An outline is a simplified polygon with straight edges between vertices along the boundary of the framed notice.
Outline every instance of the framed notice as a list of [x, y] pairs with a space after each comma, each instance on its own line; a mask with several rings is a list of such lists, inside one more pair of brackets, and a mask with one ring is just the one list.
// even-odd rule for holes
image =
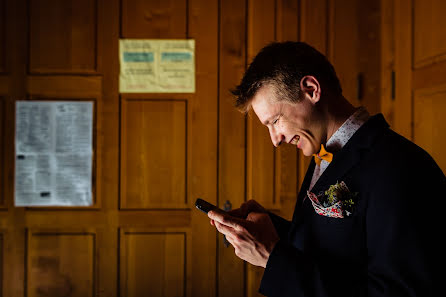
[[15, 206], [87, 206], [92, 205], [92, 162], [93, 150], [92, 146], [93, 140], [93, 102], [61, 101], [16, 101], [15, 153]]
[[120, 93], [195, 93], [195, 41], [190, 39], [184, 40], [165, 40], [157, 39], [151, 40], [129, 39], [121, 39], [119, 42], [120, 73], [119, 86]]

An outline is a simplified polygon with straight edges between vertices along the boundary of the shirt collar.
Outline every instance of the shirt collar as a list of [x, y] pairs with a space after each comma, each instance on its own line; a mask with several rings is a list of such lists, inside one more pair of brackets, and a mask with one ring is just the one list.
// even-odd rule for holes
[[327, 142], [326, 145], [327, 150], [331, 152], [336, 152], [342, 149], [342, 148], [349, 140], [354, 134], [370, 117], [368, 112], [365, 107], [362, 106], [356, 109], [356, 110], [342, 125], [330, 138]]

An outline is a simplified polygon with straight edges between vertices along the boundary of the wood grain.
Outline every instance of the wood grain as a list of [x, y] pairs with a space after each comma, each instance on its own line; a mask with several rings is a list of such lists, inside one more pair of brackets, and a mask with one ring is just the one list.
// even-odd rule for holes
[[189, 231], [182, 229], [120, 229], [120, 264], [121, 296], [137, 296], [146, 295], [163, 297], [164, 296], [187, 296], [186, 285], [190, 270], [187, 269], [186, 263], [191, 261], [191, 252], [187, 247]]
[[[230, 92], [240, 81], [246, 65], [246, 1], [229, 0], [231, 1], [220, 1], [220, 17], [219, 76], [219, 131], [218, 146], [219, 150], [218, 163], [218, 204], [222, 209], [226, 201], [230, 203], [233, 209], [238, 208], [246, 199], [246, 116], [234, 109], [234, 99]], [[224, 248], [223, 237], [218, 235], [217, 257], [218, 296], [224, 297], [241, 296], [245, 291], [245, 263], [235, 256], [233, 248]]]
[[164, 39], [176, 38], [177, 39], [185, 39], [187, 35], [187, 19], [188, 15], [187, 6], [187, 0], [169, 0], [165, 1], [155, 0], [121, 0], [122, 11], [121, 18], [121, 38], [141, 38]]
[[180, 101], [164, 100], [135, 100], [129, 99], [123, 101], [121, 116], [122, 129], [121, 136], [121, 208], [125, 209], [130, 208], [136, 209], [153, 208], [187, 208], [186, 181], [187, 165], [186, 161], [187, 143], [187, 103], [184, 99]]
[[[438, 0], [414, 1], [417, 10], [413, 21], [413, 7], [402, 0], [365, 2], [357, 0], [252, 0], [247, 1], [187, 0], [176, 1], [108, 0], [83, 1], [29, 0], [0, 0], [0, 116], [2, 167], [0, 209], [0, 280], [2, 296], [32, 296], [50, 289], [61, 294], [71, 287], [55, 273], [54, 267], [69, 277], [69, 283], [85, 296], [124, 296], [152, 290], [153, 295], [198, 296], [257, 296], [263, 269], [245, 263], [235, 256], [231, 247], [227, 249], [206, 216], [194, 209], [194, 200], [199, 197], [221, 206], [228, 200], [234, 208], [253, 197], [276, 213], [291, 219], [298, 190], [310, 161], [293, 146], [274, 148], [267, 132], [253, 113], [247, 117], [235, 111], [229, 90], [238, 84], [246, 67], [261, 48], [271, 41], [298, 40], [309, 42], [331, 59], [343, 84], [345, 95], [355, 105], [364, 104], [373, 112], [384, 110], [397, 131], [410, 137], [430, 151], [444, 168], [444, 160], [436, 154], [441, 143], [441, 115], [444, 109], [445, 61], [442, 61], [444, 40], [440, 26], [431, 26], [431, 22], [443, 24], [439, 17], [444, 14], [444, 4]], [[39, 99], [53, 100], [95, 100], [95, 176], [94, 185], [98, 203], [91, 209], [14, 208], [14, 100]], [[119, 94], [118, 38], [190, 38], [196, 41], [196, 92], [191, 94]], [[356, 78], [358, 71], [364, 73], [368, 85], [364, 102], [357, 101]], [[387, 94], [390, 89], [388, 75], [394, 65], [396, 74], [396, 97], [394, 101]], [[431, 10], [433, 14], [432, 20], [426, 19]], [[145, 270], [148, 265], [158, 269]]]
[[6, 0], [0, 0], [0, 73], [2, 73], [6, 72], [6, 32], [7, 32], [6, 28], [7, 24], [6, 19], [7, 21], [6, 14]]
[[29, 41], [30, 47], [29, 51], [30, 57], [29, 71], [32, 73], [92, 73], [96, 72], [97, 16], [97, 1], [83, 0], [60, 1], [54, 0], [29, 0]]
[[60, 296], [68, 295], [73, 296], [95, 296], [95, 262], [97, 261], [95, 247], [95, 233], [60, 230], [47, 231], [29, 230], [27, 244], [27, 281], [26, 285], [27, 291], [27, 295], [32, 297], [45, 295]]
[[443, 14], [446, 10], [446, 2], [439, 0], [429, 0], [425, 1], [415, 0], [413, 3], [413, 63], [415, 69], [416, 69], [446, 60], [446, 32], [444, 29], [446, 26], [446, 19]]
[[446, 145], [446, 140], [444, 136], [444, 132], [446, 128], [446, 123], [443, 118], [444, 113], [442, 112], [446, 111], [446, 84], [442, 84], [431, 88], [416, 89], [414, 93], [414, 112], [413, 141], [418, 145], [426, 150], [434, 159], [443, 171], [446, 172], [446, 158], [443, 153], [444, 148]]

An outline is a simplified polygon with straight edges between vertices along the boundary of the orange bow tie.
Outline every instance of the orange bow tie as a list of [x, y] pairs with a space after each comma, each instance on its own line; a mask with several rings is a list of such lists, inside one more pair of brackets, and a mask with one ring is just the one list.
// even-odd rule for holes
[[322, 160], [324, 160], [330, 163], [331, 162], [333, 158], [333, 154], [326, 151], [323, 144], [321, 144], [321, 148], [319, 153], [315, 154], [313, 154], [315, 161], [317, 165], [320, 165]]

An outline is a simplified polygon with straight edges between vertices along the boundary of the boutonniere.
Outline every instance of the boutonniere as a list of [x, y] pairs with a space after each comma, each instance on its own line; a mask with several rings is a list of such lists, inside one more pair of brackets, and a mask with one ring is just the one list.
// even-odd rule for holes
[[318, 214], [330, 217], [338, 218], [342, 218], [350, 216], [354, 211], [356, 199], [358, 192], [352, 193], [348, 188], [344, 181], [342, 181], [330, 186], [329, 189], [324, 192], [320, 192], [318, 196], [313, 193], [308, 191], [307, 194], [311, 201], [315, 210]]

